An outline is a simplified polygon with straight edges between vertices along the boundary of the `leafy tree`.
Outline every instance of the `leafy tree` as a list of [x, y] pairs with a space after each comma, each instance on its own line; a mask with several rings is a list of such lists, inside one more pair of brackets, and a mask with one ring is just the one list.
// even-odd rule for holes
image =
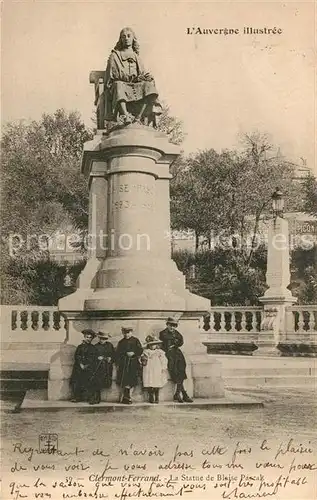
[[157, 125], [158, 130], [165, 133], [168, 137], [170, 142], [174, 144], [179, 145], [184, 141], [185, 135], [183, 128], [183, 123], [175, 117], [170, 114], [170, 109], [167, 104], [163, 103], [162, 109], [162, 113], [158, 119], [158, 127]]
[[316, 264], [315, 266], [311, 266], [306, 269], [304, 275], [304, 286], [299, 298], [303, 304], [316, 304], [317, 300], [317, 269]]
[[[1, 143], [2, 151], [2, 163], [1, 254], [1, 301], [7, 303], [35, 303], [42, 304], [48, 296], [55, 303], [63, 287], [53, 283], [53, 274], [56, 273], [55, 280], [62, 280], [59, 267], [49, 263], [45, 266], [42, 262], [48, 261], [49, 255], [46, 242], [56, 231], [71, 227], [85, 235], [88, 224], [88, 190], [87, 181], [80, 173], [80, 167], [83, 144], [93, 136], [92, 132], [86, 128], [77, 112], [68, 112], [59, 108], [54, 114], [44, 114], [39, 121], [12, 123], [8, 123], [4, 127]], [[167, 133], [172, 142], [179, 144], [183, 140], [182, 123], [169, 115], [168, 107], [164, 106], [160, 122], [159, 129]], [[47, 282], [47, 291], [38, 273], [39, 269], [45, 270]], [[41, 285], [41, 294], [37, 291]], [[51, 296], [48, 287], [52, 287]]]
[[[178, 267], [187, 277], [186, 282], [188, 287], [192, 292], [210, 299], [212, 304], [221, 306], [228, 305], [251, 305], [258, 304], [258, 298], [263, 295], [266, 288], [265, 280], [266, 262], [265, 254], [262, 248], [258, 249], [254, 254], [254, 258], [250, 266], [247, 266], [234, 249], [227, 249], [215, 248], [215, 249], [203, 251], [195, 254], [184, 251], [178, 251], [174, 252], [173, 257]], [[194, 265], [195, 270], [193, 274], [192, 270]]]
[[[24, 298], [23, 302], [32, 300], [32, 292], [30, 282], [25, 274], [17, 276], [13, 269], [24, 265], [32, 267], [38, 262], [48, 258], [48, 252], [44, 242], [59, 228], [70, 225], [81, 227], [87, 226], [88, 212], [88, 192], [86, 179], [79, 175], [80, 161], [83, 145], [92, 135], [84, 126], [78, 113], [74, 112], [67, 113], [60, 109], [52, 115], [43, 114], [41, 121], [13, 123], [8, 123], [4, 128], [1, 144], [2, 150], [2, 200], [1, 227], [2, 235], [1, 244], [2, 300], [16, 301], [15, 297], [20, 299], [22, 294]], [[17, 279], [21, 291], [17, 292], [15, 284]]]
[[303, 185], [304, 185], [305, 202], [304, 209], [306, 212], [317, 217], [317, 179], [312, 174], [306, 178]]
[[61, 225], [61, 219], [74, 222], [84, 213], [85, 221], [78, 219], [83, 225], [87, 220], [87, 183], [79, 174], [80, 161], [83, 145], [91, 136], [80, 119], [79, 115], [74, 112], [68, 114], [63, 110], [58, 110], [52, 115], [44, 115], [38, 123], [34, 121], [29, 124], [21, 122], [17, 124], [11, 123], [6, 125], [2, 139], [2, 170], [3, 174], [2, 195], [2, 227], [5, 232], [19, 232], [32, 229], [44, 231], [48, 229], [54, 229]]
[[232, 151], [225, 151], [218, 153], [212, 149], [199, 152], [184, 159], [178, 174], [172, 181], [171, 200], [172, 226], [176, 229], [191, 229], [195, 231], [197, 243], [199, 236], [204, 235], [209, 239], [212, 233], [216, 236], [220, 234], [231, 241], [231, 237], [238, 236], [240, 241], [245, 242], [251, 236], [251, 244], [244, 246], [244, 254], [243, 259], [246, 264], [250, 264], [253, 255], [255, 244], [261, 221], [270, 216], [271, 204], [271, 196], [276, 186], [280, 186], [286, 196], [287, 205], [292, 208], [296, 200], [299, 188], [293, 182], [293, 166], [276, 153], [266, 137], [255, 135], [245, 136], [244, 148], [242, 152]]
[[298, 297], [299, 303], [309, 304], [310, 303], [317, 303], [317, 244], [313, 248], [306, 250], [308, 249], [297, 248], [292, 253], [292, 281], [291, 286], [293, 294]]

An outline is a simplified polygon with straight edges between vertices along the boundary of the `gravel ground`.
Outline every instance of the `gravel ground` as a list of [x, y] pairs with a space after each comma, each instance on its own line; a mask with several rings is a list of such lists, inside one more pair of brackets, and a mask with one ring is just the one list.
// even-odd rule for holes
[[[81, 461], [88, 460], [90, 471], [99, 470], [107, 459], [91, 454], [98, 448], [110, 457], [110, 463], [120, 471], [125, 465], [129, 472], [146, 474], [140, 467], [146, 463], [146, 473], [157, 471], [158, 461], [166, 463], [175, 458], [175, 451], [180, 453], [173, 462], [191, 465], [188, 471], [166, 468], [167, 474], [202, 474], [203, 450], [218, 446], [228, 450], [228, 457], [232, 457], [235, 448], [253, 449], [241, 454], [242, 472], [249, 475], [254, 473], [254, 465], [259, 456], [259, 448], [264, 439], [272, 451], [261, 454], [263, 459], [272, 460], [281, 443], [286, 448], [291, 438], [294, 446], [313, 449], [312, 454], [286, 453], [279, 456], [288, 471], [292, 458], [300, 459], [298, 463], [311, 462], [316, 454], [317, 437], [315, 432], [316, 412], [316, 400], [311, 390], [277, 389], [249, 394], [265, 402], [264, 408], [245, 409], [223, 408], [209, 410], [164, 408], [157, 406], [147, 411], [137, 408], [134, 412], [92, 413], [77, 413], [70, 410], [55, 412], [30, 412], [12, 413], [13, 404], [7, 401], [2, 406], [2, 434], [3, 470], [7, 472], [4, 500], [19, 498], [14, 488], [8, 493], [8, 485], [17, 479], [16, 472], [12, 473], [11, 468], [16, 463], [26, 467], [27, 471], [19, 474], [19, 480], [37, 474], [29, 469], [31, 463], [40, 464], [43, 457], [35, 454], [29, 462], [27, 453], [13, 452], [14, 443], [20, 442], [25, 447], [38, 448], [39, 435], [43, 433], [58, 433], [59, 449], [71, 451], [77, 446], [85, 450]], [[309, 471], [299, 471], [302, 476], [307, 473], [307, 485], [289, 485], [276, 491], [262, 489], [263, 497], [282, 499], [315, 499], [316, 471], [311, 466]], [[217, 488], [214, 483], [208, 483], [208, 491], [191, 491], [189, 497], [193, 500], [212, 498], [260, 498], [260, 494], [255, 495], [253, 488], [239, 490], [231, 496], [222, 496], [230, 493], [230, 484]], [[55, 467], [55, 477], [65, 477], [65, 472], [59, 469], [60, 457], [52, 457]], [[149, 449], [164, 452], [163, 458], [148, 454]], [[241, 472], [234, 467], [221, 469], [224, 474]], [[135, 449], [146, 450], [146, 457], [132, 455]], [[59, 500], [66, 497], [56, 491], [50, 498]], [[274, 479], [279, 471], [266, 471], [266, 476]], [[86, 472], [74, 471], [74, 477], [86, 477]], [[129, 459], [120, 453], [120, 449], [127, 449]], [[50, 479], [50, 471], [45, 471], [41, 477]], [[119, 494], [112, 497], [110, 492], [103, 498], [120, 498]], [[30, 489], [26, 498], [35, 498]], [[220, 472], [207, 469], [203, 474]], [[143, 496], [168, 496], [151, 493]], [[67, 457], [66, 462], [70, 464], [73, 457]], [[174, 497], [187, 495], [183, 492]], [[217, 460], [221, 458], [218, 453]]]

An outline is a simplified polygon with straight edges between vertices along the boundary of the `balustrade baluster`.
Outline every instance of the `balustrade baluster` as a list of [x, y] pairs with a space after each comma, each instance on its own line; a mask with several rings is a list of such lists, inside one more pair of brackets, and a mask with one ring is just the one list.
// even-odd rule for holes
[[298, 311], [299, 316], [298, 321], [298, 333], [304, 333], [305, 331], [305, 324], [304, 315], [304, 311]]
[[48, 313], [48, 330], [54, 330], [54, 311], [50, 310]]
[[45, 311], [43, 310], [42, 309], [39, 313], [39, 327], [41, 331], [45, 331]]
[[241, 332], [245, 332], [247, 331], [246, 328], [247, 324], [246, 317], [246, 312], [244, 311], [242, 311], [241, 324]]
[[250, 323], [251, 325], [251, 332], [257, 332], [257, 316], [256, 311], [251, 311], [251, 319]]
[[226, 332], [226, 324], [225, 313], [226, 312], [222, 311], [218, 314], [220, 314], [220, 332]]
[[235, 310], [230, 312], [231, 316], [231, 333], [237, 333], [237, 325], [236, 327], [237, 319]]
[[210, 312], [210, 326], [209, 331], [211, 332], [215, 332], [215, 319], [214, 312]]
[[314, 312], [312, 311], [308, 311], [308, 328], [310, 332], [316, 331], [315, 330], [315, 321]]
[[19, 332], [23, 331], [23, 327], [22, 329], [23, 324], [23, 320], [21, 316], [21, 310], [17, 310], [16, 313], [16, 331]]

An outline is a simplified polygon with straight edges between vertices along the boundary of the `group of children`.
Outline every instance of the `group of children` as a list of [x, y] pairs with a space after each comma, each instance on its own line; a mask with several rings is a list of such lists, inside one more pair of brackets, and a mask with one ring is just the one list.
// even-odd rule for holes
[[116, 383], [121, 387], [120, 401], [124, 404], [132, 404], [132, 390], [138, 385], [141, 374], [144, 388], [147, 390], [149, 403], [159, 403], [159, 391], [167, 382], [167, 370], [172, 381], [176, 386], [174, 401], [181, 402], [193, 402], [184, 389], [183, 383], [186, 378], [186, 361], [180, 348], [183, 344], [183, 337], [176, 329], [177, 321], [168, 317], [166, 329], [160, 332], [159, 339], [149, 334], [145, 340], [145, 345], [141, 346], [140, 340], [132, 335], [133, 328], [122, 327], [123, 338], [119, 341], [116, 350], [109, 340], [111, 334], [98, 332], [99, 342], [95, 344], [91, 343], [97, 334], [92, 330], [82, 330], [83, 342], [76, 349], [73, 369], [70, 381], [72, 393], [72, 402], [87, 401], [91, 404], [98, 404], [101, 400], [101, 389], [111, 387], [113, 374], [113, 363], [117, 369]]

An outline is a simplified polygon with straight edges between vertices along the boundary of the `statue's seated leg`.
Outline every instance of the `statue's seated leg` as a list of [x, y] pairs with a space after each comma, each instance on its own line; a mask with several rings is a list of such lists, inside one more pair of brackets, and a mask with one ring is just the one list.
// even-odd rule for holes
[[143, 121], [146, 108], [147, 108], [147, 104], [145, 100], [138, 103], [138, 110], [136, 116], [136, 121], [141, 122]]

